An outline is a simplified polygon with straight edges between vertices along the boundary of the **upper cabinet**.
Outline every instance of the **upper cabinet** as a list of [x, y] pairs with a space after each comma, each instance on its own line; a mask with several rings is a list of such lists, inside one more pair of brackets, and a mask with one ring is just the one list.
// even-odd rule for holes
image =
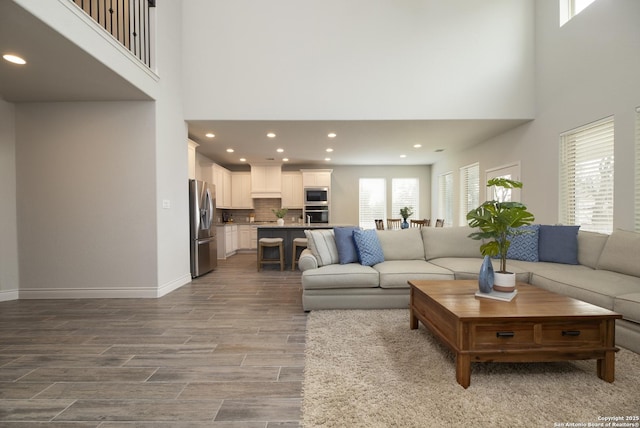
[[281, 198], [282, 190], [281, 165], [251, 165], [251, 196], [254, 198]]
[[231, 204], [233, 209], [253, 209], [253, 200], [251, 194], [251, 173], [247, 171], [248, 172], [231, 172]]
[[310, 170], [304, 169], [300, 171], [302, 172], [303, 187], [331, 187], [331, 179], [332, 169], [318, 169]]
[[282, 191], [281, 204], [282, 208], [294, 209], [299, 208], [303, 208], [303, 182], [302, 173], [293, 171], [282, 171]]
[[188, 140], [188, 179], [196, 179], [196, 150], [199, 145], [195, 142], [189, 139]]
[[216, 208], [232, 208], [232, 180], [230, 171], [216, 164], [212, 164], [212, 181], [215, 186], [216, 194]]

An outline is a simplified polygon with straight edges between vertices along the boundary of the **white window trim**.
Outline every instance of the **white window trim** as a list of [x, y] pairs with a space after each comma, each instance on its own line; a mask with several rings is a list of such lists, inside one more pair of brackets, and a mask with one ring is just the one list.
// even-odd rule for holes
[[[459, 222], [460, 226], [464, 226], [468, 224], [466, 216], [469, 211], [476, 208], [480, 203], [480, 173], [479, 162], [475, 162], [475, 163], [461, 167], [460, 170], [460, 200], [459, 205], [460, 209]], [[475, 173], [475, 177], [470, 175]]]
[[640, 232], [640, 107], [636, 107], [635, 134], [635, 231]]
[[[444, 226], [451, 226], [453, 223], [453, 208], [454, 192], [453, 185], [454, 187], [453, 178], [453, 170], [439, 175], [438, 180], [438, 198], [439, 202], [438, 207], [438, 214], [437, 219], [445, 219]], [[446, 188], [447, 183], [446, 181], [449, 177], [451, 181], [449, 188]], [[435, 224], [434, 219], [431, 223]]]

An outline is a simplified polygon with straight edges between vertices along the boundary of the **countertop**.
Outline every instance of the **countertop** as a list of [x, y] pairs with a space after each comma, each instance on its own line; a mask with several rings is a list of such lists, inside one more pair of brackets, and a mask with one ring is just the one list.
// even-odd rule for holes
[[328, 223], [316, 223], [306, 224], [290, 223], [286, 223], [282, 226], [278, 226], [277, 224], [273, 223], [264, 223], [262, 224], [258, 224], [258, 228], [263, 229], [315, 229], [313, 228], [322, 229], [329, 229], [335, 227], [354, 226], [352, 225], [342, 224]]

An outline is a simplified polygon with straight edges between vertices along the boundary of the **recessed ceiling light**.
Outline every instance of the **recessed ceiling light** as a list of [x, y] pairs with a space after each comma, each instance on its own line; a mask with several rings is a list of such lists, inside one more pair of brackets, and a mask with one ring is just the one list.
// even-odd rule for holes
[[328, 158], [328, 157], [323, 160], [328, 161], [332, 160], [330, 159], [332, 158]]
[[420, 144], [414, 144], [413, 147], [416, 148], [420, 148], [423, 146]]
[[241, 163], [242, 162], [246, 162], [246, 158], [240, 158]]
[[282, 158], [283, 162], [287, 162], [290, 160], [287, 158], [283, 158], [283, 160]]
[[400, 158], [406, 158], [406, 154], [402, 154], [401, 153]]
[[26, 64], [26, 61], [22, 58], [18, 56], [9, 54], [6, 54], [2, 56], [5, 60], [16, 64], [22, 65]]
[[333, 149], [332, 148], [328, 148], [327, 147], [326, 152], [333, 152]]
[[226, 151], [229, 153], [233, 153], [234, 151], [235, 150], [231, 148], [227, 148]]
[[338, 135], [337, 134], [332, 132], [333, 133], [329, 133], [327, 136], [330, 138], [334, 138]]
[[270, 138], [275, 138], [276, 136], [276, 134], [272, 132], [271, 132], [267, 134], [267, 137]]
[[285, 152], [284, 151], [284, 149], [280, 148], [278, 148], [275, 150], [279, 153]]
[[215, 136], [215, 134], [208, 132], [210, 133], [206, 133], [205, 136], [208, 138], [214, 138]]

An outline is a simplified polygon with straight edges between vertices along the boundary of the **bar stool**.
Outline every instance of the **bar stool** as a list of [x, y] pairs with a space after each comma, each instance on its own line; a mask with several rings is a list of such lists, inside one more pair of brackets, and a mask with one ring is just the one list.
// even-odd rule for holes
[[298, 238], [294, 238], [293, 242], [292, 261], [292, 270], [296, 270], [296, 264], [298, 259], [297, 256], [297, 247], [306, 248], [308, 244], [308, 240], [309, 239], [300, 237]]
[[[258, 242], [258, 271], [260, 271], [263, 264], [276, 263], [280, 263], [280, 270], [283, 271], [284, 269], [284, 253], [283, 238], [261, 238]], [[264, 259], [264, 247], [278, 247], [279, 253], [279, 259]]]

